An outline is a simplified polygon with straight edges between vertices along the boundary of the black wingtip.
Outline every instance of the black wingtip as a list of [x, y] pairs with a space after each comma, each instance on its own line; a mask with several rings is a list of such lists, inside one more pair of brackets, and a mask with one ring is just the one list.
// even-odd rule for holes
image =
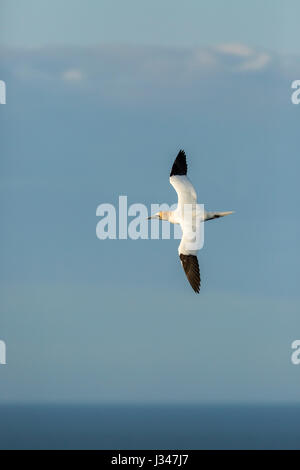
[[186, 156], [185, 151], [181, 149], [178, 154], [174, 162], [171, 170], [170, 177], [176, 175], [186, 175], [187, 173], [187, 169]]
[[198, 261], [197, 256], [191, 255], [186, 255], [180, 254], [180, 259], [186, 275], [189, 282], [195, 293], [199, 294], [200, 292], [201, 282], [199, 265]]

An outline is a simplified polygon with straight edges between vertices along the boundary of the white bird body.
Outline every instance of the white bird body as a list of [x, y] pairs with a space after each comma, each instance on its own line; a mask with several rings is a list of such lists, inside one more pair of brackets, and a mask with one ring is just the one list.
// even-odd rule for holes
[[197, 229], [197, 225], [211, 219], [222, 217], [233, 213], [232, 211], [222, 212], [208, 212], [202, 211], [197, 203], [197, 195], [193, 185], [187, 176], [187, 169], [186, 156], [184, 151], [180, 150], [174, 162], [170, 175], [170, 182], [177, 194], [178, 198], [177, 208], [173, 211], [162, 211], [148, 218], [158, 218], [162, 220], [166, 220], [174, 224], [180, 224], [182, 231], [182, 238], [178, 250], [179, 256], [186, 275], [192, 287], [197, 294], [200, 290], [200, 273], [197, 255], [198, 249], [192, 249], [196, 246], [191, 247], [191, 234], [195, 234]]

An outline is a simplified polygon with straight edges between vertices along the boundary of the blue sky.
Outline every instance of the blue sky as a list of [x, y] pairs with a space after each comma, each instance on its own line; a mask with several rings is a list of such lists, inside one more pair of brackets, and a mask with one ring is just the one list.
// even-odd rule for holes
[[125, 2], [121, 0], [63, 0], [28, 0], [24, 1], [14, 0], [1, 0], [1, 41], [6, 44], [32, 47], [51, 44], [89, 45], [103, 43], [128, 44], [182, 45], [189, 46], [215, 44], [221, 42], [244, 42], [252, 46], [257, 46], [288, 53], [298, 53], [298, 35], [300, 6], [298, 0], [262, 0], [245, 1], [233, 0], [189, 0], [185, 2], [178, 0], [151, 1], [129, 0]]
[[[299, 33], [296, 24], [298, 2], [195, 2], [125, 2], [99, 2], [25, 2], [1, 2], [0, 77], [7, 85], [7, 104], [0, 107], [1, 146], [1, 199], [0, 338], [7, 342], [8, 365], [0, 368], [0, 401], [131, 402], [250, 402], [299, 401], [299, 367], [290, 364], [291, 342], [299, 337], [299, 197], [298, 192], [300, 107], [291, 104], [291, 82], [300, 78]], [[235, 209], [236, 215], [206, 224], [205, 245], [199, 256], [203, 291], [196, 297], [187, 283], [177, 256], [178, 241], [101, 241], [96, 238], [96, 207], [103, 202], [117, 203], [119, 194], [126, 194], [130, 203], [175, 203], [175, 194], [167, 178], [178, 149], [185, 148], [188, 157], [190, 176], [205, 207], [212, 210]]]

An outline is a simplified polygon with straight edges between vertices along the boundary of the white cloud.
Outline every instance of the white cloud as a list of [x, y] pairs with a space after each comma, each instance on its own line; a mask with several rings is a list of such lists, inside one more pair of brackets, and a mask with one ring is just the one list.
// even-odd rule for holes
[[217, 51], [224, 54], [232, 55], [240, 57], [249, 57], [254, 54], [254, 50], [249, 47], [245, 45], [238, 43], [225, 43], [223, 44], [219, 44], [216, 48]]
[[256, 55], [253, 59], [246, 61], [239, 67], [240, 70], [249, 71], [253, 70], [258, 70], [262, 69], [270, 62], [271, 58], [268, 54], [264, 53], [263, 53]]
[[80, 81], [84, 78], [84, 75], [80, 69], [68, 69], [63, 72], [62, 77], [64, 80], [69, 81], [77, 82]]
[[75, 86], [77, 90], [84, 84], [86, 89], [91, 93], [95, 92], [107, 100], [128, 100], [142, 102], [142, 98], [149, 100], [162, 96], [170, 97], [175, 89], [178, 96], [193, 97], [196, 89], [199, 97], [201, 93], [197, 86], [204, 83], [208, 74], [212, 79], [216, 79], [222, 74], [225, 80], [228, 74], [232, 79], [232, 74], [240, 75], [240, 73], [252, 75], [268, 68], [271, 61], [273, 73], [282, 73], [282, 69], [288, 71], [297, 60], [290, 60], [282, 65], [282, 58], [276, 54], [272, 54], [260, 49], [254, 50], [245, 45], [237, 43], [228, 43], [217, 46], [195, 47], [189, 48], [129, 46], [100, 46], [88, 48], [62, 48], [42, 49], [35, 51], [12, 50], [7, 52], [0, 49], [0, 58], [12, 72], [18, 80], [31, 81], [37, 86], [48, 86], [51, 82], [63, 87]]
[[197, 49], [191, 57], [192, 61], [192, 65], [196, 67], [207, 68], [211, 69], [210, 68], [215, 66], [217, 62], [214, 54], [204, 49]]
[[[271, 60], [271, 56], [264, 52], [258, 52], [247, 46], [243, 44], [237, 43], [225, 43], [217, 46], [215, 50], [223, 55], [232, 56], [240, 60], [240, 64], [237, 66], [237, 70], [248, 71], [262, 70]], [[236, 66], [233, 67], [236, 68]]]

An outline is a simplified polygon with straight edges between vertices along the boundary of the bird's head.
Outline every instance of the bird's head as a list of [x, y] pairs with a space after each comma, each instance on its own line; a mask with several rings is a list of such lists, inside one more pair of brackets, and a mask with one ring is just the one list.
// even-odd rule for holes
[[163, 212], [161, 211], [159, 212], [155, 213], [157, 214], [152, 215], [146, 219], [149, 219], [147, 220], [152, 219], [157, 219], [162, 220], [163, 218]]

